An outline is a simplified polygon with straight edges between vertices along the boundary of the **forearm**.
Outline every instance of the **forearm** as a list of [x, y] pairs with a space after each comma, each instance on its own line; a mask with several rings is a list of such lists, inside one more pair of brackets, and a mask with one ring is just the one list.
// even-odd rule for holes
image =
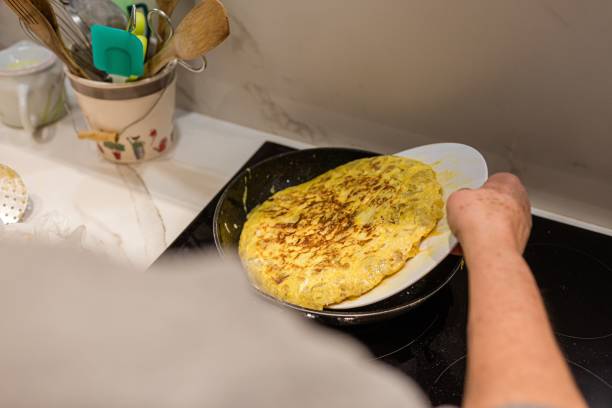
[[496, 407], [511, 403], [528, 403], [554, 407], [581, 407], [585, 406], [555, 340], [541, 297], [531, 271], [518, 250], [498, 239], [482, 240], [467, 240], [463, 247], [469, 271], [470, 308], [468, 330], [468, 377], [466, 386], [465, 407]]

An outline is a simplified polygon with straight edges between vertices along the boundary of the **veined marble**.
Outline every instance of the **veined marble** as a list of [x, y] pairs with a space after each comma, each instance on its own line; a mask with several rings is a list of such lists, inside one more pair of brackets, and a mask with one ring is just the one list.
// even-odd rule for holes
[[[0, 162], [11, 166], [21, 175], [31, 195], [31, 206], [23, 223], [0, 227], [0, 240], [35, 240], [81, 246], [85, 250], [105, 254], [118, 262], [127, 263], [143, 269], [150, 265], [183, 230], [265, 140], [286, 144], [298, 148], [308, 148], [309, 144], [294, 141], [197, 114], [179, 111], [176, 118], [179, 140], [176, 147], [162, 158], [135, 166], [113, 164], [102, 159], [92, 142], [80, 141], [76, 138], [71, 120], [67, 118], [56, 124], [44, 129], [38, 139], [33, 139], [23, 131], [0, 126]], [[563, 212], [552, 212], [536, 208], [534, 213], [612, 235], [612, 230], [563, 216]], [[546, 202], [546, 197], [535, 196], [535, 201]]]
[[71, 120], [67, 118], [43, 130], [37, 139], [33, 139], [23, 131], [0, 126], [0, 162], [9, 165], [21, 175], [31, 196], [31, 207], [22, 223], [0, 227], [0, 239], [33, 240], [80, 245], [83, 249], [105, 254], [117, 261], [131, 264], [139, 268], [147, 268], [183, 230], [265, 140], [274, 141], [301, 148], [309, 145], [267, 134], [193, 113], [178, 112], [176, 121], [179, 140], [177, 146], [162, 158], [135, 166], [114, 164], [103, 160], [92, 142], [77, 140]]

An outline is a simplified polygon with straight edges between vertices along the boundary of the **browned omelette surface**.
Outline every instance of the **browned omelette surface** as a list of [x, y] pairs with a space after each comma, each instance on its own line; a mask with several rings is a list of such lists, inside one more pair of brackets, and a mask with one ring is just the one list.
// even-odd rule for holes
[[239, 249], [240, 256], [254, 283], [263, 291], [277, 298], [296, 305], [317, 310], [362, 295], [377, 285], [386, 277], [400, 270], [409, 259], [417, 254], [420, 241], [432, 231], [443, 214], [442, 190], [431, 167], [421, 162], [394, 156], [378, 156], [354, 161], [332, 170], [306, 183], [280, 191], [250, 213], [241, 234]]

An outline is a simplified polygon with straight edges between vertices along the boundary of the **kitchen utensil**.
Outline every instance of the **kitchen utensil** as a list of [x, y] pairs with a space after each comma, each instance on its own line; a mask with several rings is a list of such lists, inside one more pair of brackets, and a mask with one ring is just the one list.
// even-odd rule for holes
[[4, 224], [11, 224], [19, 222], [22, 218], [26, 211], [28, 203], [28, 192], [24, 183], [20, 176], [12, 169], [6, 165], [0, 164], [0, 221]]
[[146, 69], [147, 75], [152, 75], [158, 72], [171, 61], [176, 59], [189, 61], [200, 57], [220, 44], [229, 34], [229, 20], [224, 6], [217, 0], [204, 0], [193, 8], [183, 19], [176, 30], [174, 35], [166, 44], [147, 64]]
[[[178, 4], [180, 0], [157, 0], [158, 9], [165, 13], [169, 17], [171, 17]], [[171, 25], [167, 20], [162, 19], [159, 22], [157, 30], [159, 33], [159, 38], [166, 39], [171, 37], [170, 30], [174, 30]], [[166, 40], [163, 40], [158, 46], [162, 48]]]
[[98, 25], [91, 26], [93, 53], [93, 58], [96, 68], [106, 72], [109, 74], [125, 77], [135, 76], [139, 77], [144, 74], [144, 45], [138, 37], [124, 30]]
[[[241, 231], [248, 212], [267, 199], [275, 192], [294, 185], [300, 184], [338, 166], [360, 158], [375, 156], [375, 153], [343, 148], [318, 148], [287, 153], [276, 156], [249, 167], [240, 173], [228, 184], [220, 198], [213, 216], [213, 233], [216, 246], [223, 256], [238, 257], [237, 249]], [[310, 317], [316, 317], [334, 324], [358, 324], [383, 320], [402, 313], [420, 304], [444, 287], [462, 266], [459, 259], [451, 256], [407, 289], [378, 302], [365, 306], [348, 309], [326, 309], [322, 311], [315, 311], [286, 303], [259, 292], [266, 298], [275, 303], [301, 312]]]
[[31, 0], [34, 5], [45, 17], [56, 32], [59, 33], [59, 25], [54, 11], [49, 1], [50, 0]]
[[76, 62], [44, 15], [38, 10], [30, 0], [4, 0], [7, 5], [15, 12], [23, 23], [32, 33], [42, 43], [52, 51], [68, 66], [69, 70], [77, 75], [84, 77], [88, 77], [84, 71]]
[[[62, 35], [62, 40], [76, 63], [86, 72], [87, 77], [98, 80], [105, 80], [106, 74], [105, 74], [98, 70], [93, 65], [93, 59], [91, 49], [87, 48], [83, 48], [77, 44], [71, 44], [70, 40], [67, 41], [68, 37]], [[24, 32], [32, 41], [41, 44], [40, 40], [36, 37], [29, 27], [20, 20], [20, 24]]]
[[74, 19], [81, 22], [80, 24], [88, 29], [95, 25], [102, 25], [120, 29], [125, 29], [128, 22], [128, 18], [125, 11], [120, 8], [111, 0], [61, 0]]
[[98, 149], [104, 158], [112, 162], [125, 164], [143, 162], [160, 156], [170, 150], [174, 142], [173, 136], [176, 87], [175, 64], [171, 64], [156, 76], [122, 84], [91, 81], [68, 74], [69, 79], [84, 117], [91, 133], [79, 132], [76, 121], [72, 122], [76, 132], [81, 137], [96, 141]]
[[134, 4], [131, 9], [127, 27], [127, 31], [133, 34], [138, 35], [147, 35], [147, 19], [145, 13], [142, 11], [137, 9], [137, 8]]
[[[64, 24], [68, 27], [74, 30], [74, 32], [79, 37], [84, 38], [86, 42], [89, 42], [89, 26], [84, 22], [71, 4], [71, 0], [51, 0], [58, 19], [63, 19]], [[71, 24], [67, 23], [71, 22]]]
[[62, 32], [62, 38], [71, 52], [75, 59], [83, 68], [87, 73], [90, 78], [102, 81], [108, 81], [108, 75], [96, 69], [93, 62], [93, 57], [90, 40], [91, 39], [90, 26], [97, 23], [98, 24], [111, 26], [124, 29], [127, 18], [120, 8], [115, 5], [112, 1], [108, 0], [85, 1], [81, 0], [51, 0], [60, 24], [60, 28]]
[[[153, 44], [154, 50], [150, 45], [148, 50], [147, 61], [148, 61], [155, 55], [158, 47], [157, 44], [166, 42], [174, 36], [174, 30], [171, 18], [166, 13], [159, 9], [152, 9], [147, 15], [147, 19], [148, 27], [151, 27], [153, 35], [149, 37]], [[194, 67], [185, 61], [178, 59], [177, 63], [189, 71], [195, 73], [203, 72], [207, 67], [208, 62], [206, 58], [203, 54], [200, 58], [201, 60], [201, 64]], [[166, 21], [167, 25], [167, 30], [165, 34], [166, 37], [163, 38], [155, 27], [153, 17], [158, 15], [159, 21]]]
[[137, 25], [136, 18], [136, 13], [137, 9], [135, 5], [131, 5], [128, 15], [128, 21], [126, 29], [126, 31], [130, 32], [134, 33], [133, 32], [136, 28], [136, 23]]
[[[155, 55], [158, 49], [161, 49], [161, 45], [171, 37], [174, 35], [174, 29], [170, 17], [166, 13], [159, 9], [154, 8], [147, 13], [146, 20], [147, 27], [149, 28], [149, 32], [153, 34], [149, 36], [149, 44], [145, 60], [148, 61]], [[166, 21], [168, 29], [166, 33], [166, 37], [162, 37], [157, 29], [153, 19], [154, 16], [158, 16], [159, 19], [163, 19]]]
[[[105, 80], [106, 74], [95, 69], [89, 41], [85, 34], [81, 33], [80, 29], [75, 23], [64, 7], [60, 0], [50, 0], [50, 2], [57, 26], [56, 32], [79, 66], [81, 66], [88, 76], [97, 80]], [[26, 24], [20, 18], [19, 22], [24, 31], [32, 41], [40, 43], [40, 41]], [[46, 13], [50, 14], [48, 10]]]
[[143, 64], [146, 57], [148, 50], [148, 44], [149, 44], [147, 36], [148, 31], [147, 22], [147, 18], [143, 11], [137, 9], [137, 8], [134, 4], [131, 9], [130, 16], [128, 24], [127, 31], [136, 36], [141, 42], [143, 49], [144, 54], [143, 59]]
[[33, 136], [37, 128], [57, 120], [65, 114], [64, 102], [65, 98], [63, 69], [56, 56], [48, 49], [28, 41], [21, 41], [4, 50], [0, 51], [0, 120], [9, 126], [22, 127]]

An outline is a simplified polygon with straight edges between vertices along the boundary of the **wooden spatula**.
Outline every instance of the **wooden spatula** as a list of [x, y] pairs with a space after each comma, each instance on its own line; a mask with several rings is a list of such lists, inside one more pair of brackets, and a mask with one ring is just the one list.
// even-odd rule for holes
[[228, 37], [230, 32], [228, 14], [219, 0], [204, 0], [189, 11], [180, 23], [173, 38], [156, 54], [148, 62], [145, 70], [149, 76], [157, 73], [170, 62], [175, 59], [192, 60], [205, 54], [216, 47]]

